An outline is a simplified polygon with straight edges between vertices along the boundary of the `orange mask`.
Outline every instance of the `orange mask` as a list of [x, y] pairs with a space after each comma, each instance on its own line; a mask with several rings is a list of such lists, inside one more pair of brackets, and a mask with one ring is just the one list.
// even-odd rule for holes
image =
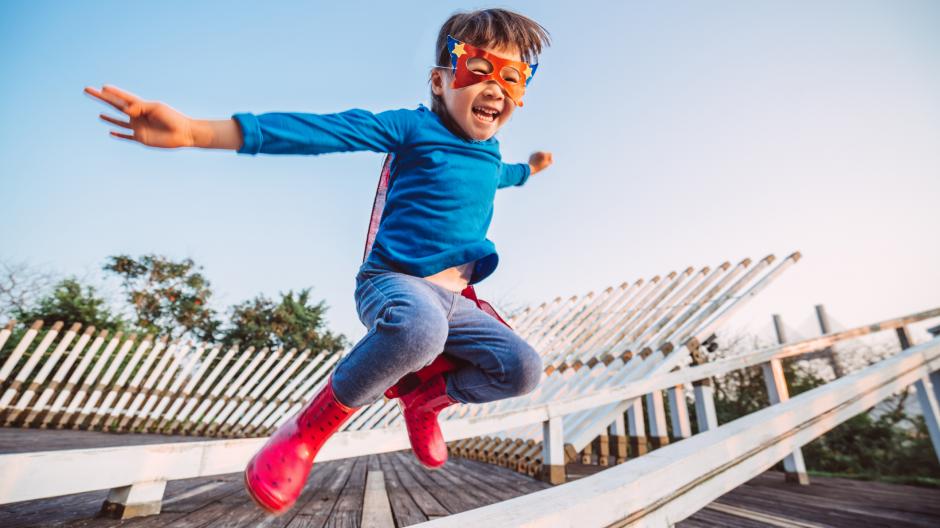
[[532, 64], [502, 58], [458, 40], [448, 34], [448, 43], [454, 75], [453, 88], [460, 88], [490, 80], [497, 82], [507, 95], [517, 106], [522, 107], [522, 97], [538, 66], [537, 62]]

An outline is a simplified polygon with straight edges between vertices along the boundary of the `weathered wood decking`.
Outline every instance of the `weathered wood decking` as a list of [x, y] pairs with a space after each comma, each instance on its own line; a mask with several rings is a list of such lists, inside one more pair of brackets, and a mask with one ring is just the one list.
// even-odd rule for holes
[[[244, 490], [240, 474], [168, 482], [161, 515], [121, 521], [95, 517], [108, 491], [94, 492], [4, 505], [0, 506], [0, 526], [7, 528], [54, 526], [101, 528], [119, 526], [133, 528], [154, 527], [183, 528], [232, 526], [294, 528], [360, 526], [367, 471], [382, 471], [393, 516], [397, 526], [405, 526], [490, 504], [550, 486], [505, 468], [454, 458], [442, 470], [430, 471], [420, 466], [409, 452], [398, 452], [316, 464], [304, 492], [293, 509], [279, 517], [271, 517], [255, 506]], [[149, 435], [109, 435], [105, 433], [12, 429], [0, 429], [0, 453], [37, 451], [48, 449], [83, 448], [198, 439], [193, 437], [171, 438]]]
[[[299, 503], [284, 516], [270, 517], [255, 506], [243, 489], [240, 474], [169, 482], [161, 515], [120, 521], [95, 517], [108, 492], [102, 491], [0, 506], [0, 526], [7, 528], [58, 526], [77, 527], [161, 527], [192, 528], [228, 526], [294, 528], [360, 526], [367, 471], [382, 471], [395, 525], [404, 526], [486, 505], [543, 489], [549, 486], [502, 467], [454, 458], [441, 470], [431, 472], [419, 466], [408, 452], [399, 452], [317, 464]], [[924, 527], [940, 525], [940, 490], [831, 478], [812, 478], [812, 486], [804, 487], [784, 483], [781, 474], [766, 473], [738, 488], [678, 525], [683, 528], [711, 527], [822, 526], [861, 526]], [[0, 453], [191, 440], [199, 438], [144, 435], [114, 435], [74, 431], [0, 429]], [[598, 466], [568, 465], [569, 478], [578, 478], [603, 469]]]

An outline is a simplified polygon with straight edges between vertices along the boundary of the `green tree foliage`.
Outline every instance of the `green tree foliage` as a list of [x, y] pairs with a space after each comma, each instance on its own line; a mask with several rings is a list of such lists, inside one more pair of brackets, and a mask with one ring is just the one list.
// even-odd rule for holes
[[215, 312], [206, 305], [211, 295], [210, 283], [201, 272], [202, 268], [189, 259], [176, 262], [165, 257], [151, 254], [142, 256], [136, 259], [126, 255], [111, 256], [103, 269], [121, 277], [127, 300], [134, 314], [136, 326], [142, 331], [166, 336], [171, 338], [192, 337], [205, 342], [214, 342], [220, 325]]
[[120, 317], [112, 312], [104, 299], [98, 296], [93, 286], [83, 285], [75, 277], [60, 280], [47, 294], [43, 296], [30, 308], [14, 310], [14, 317], [21, 321], [30, 322], [41, 319], [48, 324], [58, 321], [68, 324], [79, 323], [86, 327], [91, 325], [100, 330], [106, 330], [112, 332], [124, 330], [126, 324]]
[[323, 301], [312, 305], [309, 288], [302, 290], [295, 295], [293, 291], [281, 295], [280, 300], [276, 302], [262, 295], [232, 307], [229, 327], [222, 332], [222, 342], [226, 344], [239, 343], [242, 348], [253, 347], [257, 350], [263, 348], [274, 349], [278, 348], [320, 351], [337, 354], [349, 345], [344, 335], [335, 335], [325, 328], [325, 313], [327, 309]]

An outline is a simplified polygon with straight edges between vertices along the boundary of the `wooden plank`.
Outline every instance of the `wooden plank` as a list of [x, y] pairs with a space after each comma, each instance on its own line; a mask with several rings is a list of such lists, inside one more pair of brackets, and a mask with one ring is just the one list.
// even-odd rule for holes
[[755, 521], [771, 526], [782, 528], [826, 528], [822, 524], [797, 521], [778, 516], [755, 511], [725, 504], [718, 502], [714, 502], [705, 507], [708, 509], [734, 516]]
[[457, 475], [470, 475], [478, 481], [484, 482], [493, 487], [502, 490], [510, 490], [517, 495], [539, 491], [552, 487], [548, 483], [523, 475], [518, 472], [498, 466], [487, 465], [482, 463], [459, 458], [449, 460], [446, 467], [451, 468]]
[[470, 461], [463, 459], [449, 460], [444, 469], [465, 486], [470, 485], [480, 488], [499, 501], [509, 499], [523, 494], [541, 490], [551, 486], [550, 485], [507, 469], [481, 462]]
[[[291, 528], [322, 528], [328, 520], [350, 477], [355, 462], [354, 458], [330, 463], [334, 466], [332, 473], [324, 473], [324, 479], [319, 484], [315, 482], [309, 499], [298, 506], [296, 515], [287, 526]], [[317, 469], [315, 463], [314, 472]]]
[[403, 485], [426, 518], [431, 519], [442, 517], [450, 514], [448, 507], [438, 497], [423, 486], [405, 466], [400, 459], [401, 452], [388, 453], [384, 459], [389, 465], [399, 481]]
[[395, 453], [399, 467], [408, 472], [414, 478], [415, 482], [426, 490], [440, 502], [451, 514], [470, 510], [485, 504], [490, 504], [496, 501], [494, 497], [480, 490], [476, 490], [471, 487], [465, 487], [455, 490], [453, 482], [437, 474], [441, 471], [428, 470], [421, 466], [413, 459], [413, 455], [399, 451]]
[[426, 521], [428, 517], [419, 506], [399, 477], [399, 473], [390, 460], [394, 454], [383, 454], [375, 457], [385, 477], [386, 487], [394, 518], [398, 526], [402, 527]]
[[367, 473], [360, 526], [364, 528], [396, 528], [392, 514], [382, 470], [369, 470]]

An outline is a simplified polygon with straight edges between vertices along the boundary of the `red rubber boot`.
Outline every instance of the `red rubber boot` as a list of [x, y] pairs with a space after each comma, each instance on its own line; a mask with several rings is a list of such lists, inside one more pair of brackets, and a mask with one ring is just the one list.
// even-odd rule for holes
[[296, 415], [281, 425], [249, 462], [244, 473], [245, 486], [252, 499], [261, 507], [274, 514], [284, 513], [294, 504], [304, 487], [318, 451], [325, 442], [357, 409], [344, 406], [334, 396], [331, 378], [322, 390]]
[[445, 443], [437, 420], [439, 412], [443, 409], [458, 402], [446, 394], [446, 384], [443, 374], [437, 374], [410, 392], [399, 396], [400, 401], [413, 452], [420, 463], [430, 469], [436, 469], [444, 465], [447, 460], [447, 447]]

